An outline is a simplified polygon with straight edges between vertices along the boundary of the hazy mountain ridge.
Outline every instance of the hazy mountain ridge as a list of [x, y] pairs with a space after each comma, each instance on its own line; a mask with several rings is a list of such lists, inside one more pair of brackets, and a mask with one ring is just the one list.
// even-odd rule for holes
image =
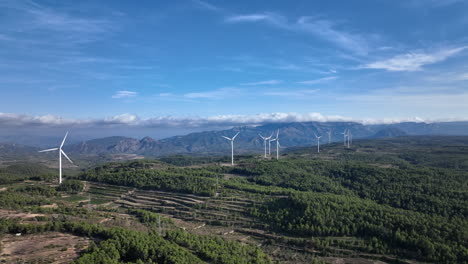
[[[276, 137], [276, 131], [280, 129], [280, 142], [283, 147], [292, 147], [313, 145], [317, 143], [314, 134], [321, 135], [321, 144], [329, 142], [327, 132], [331, 131], [331, 142], [342, 142], [344, 130], [350, 130], [354, 139], [375, 138], [388, 138], [409, 135], [468, 135], [468, 122], [424, 123], [405, 123], [373, 125], [368, 125], [352, 122], [294, 122], [292, 123], [274, 123], [257, 126], [248, 126], [236, 127], [227, 130], [199, 132], [157, 140], [150, 137], [145, 137], [140, 140], [130, 137], [116, 136], [94, 139], [72, 144], [65, 144], [64, 150], [72, 155], [102, 155], [125, 154], [134, 154], [153, 157], [177, 154], [219, 154], [228, 153], [230, 149], [230, 143], [221, 136], [233, 137], [237, 132], [241, 132], [236, 140], [235, 148], [237, 153], [258, 153], [263, 152], [263, 141], [258, 134]], [[0, 149], [4, 156], [21, 155], [32, 152], [37, 153], [37, 148], [10, 143], [0, 145]], [[272, 141], [272, 151], [276, 144]]]
[[378, 131], [378, 132], [371, 137], [372, 138], [388, 138], [399, 137], [408, 135], [406, 132], [401, 129], [394, 127], [389, 127]]
[[[321, 135], [321, 143], [328, 143], [328, 137], [327, 132], [331, 131], [331, 142], [343, 141], [343, 132], [347, 129], [351, 131], [354, 139], [389, 137], [395, 137], [409, 135], [463, 134], [468, 135], [468, 122], [438, 123], [431, 124], [421, 123], [403, 123], [384, 125], [364, 125], [359, 123], [349, 122], [296, 122], [292, 123], [267, 124], [259, 126], [249, 126], [237, 127], [227, 130], [199, 132], [181, 136], [176, 136], [159, 140], [147, 137], [140, 140], [124, 137], [112, 137], [87, 141], [77, 144], [67, 146], [66, 150], [72, 153], [83, 154], [116, 154], [120, 153], [137, 154], [147, 156], [160, 156], [176, 154], [190, 154], [194, 153], [213, 154], [220, 154], [229, 152], [230, 147], [229, 142], [221, 136], [231, 137], [240, 131], [235, 147], [238, 153], [255, 152], [263, 152], [263, 143], [258, 134], [265, 136], [275, 135], [276, 131], [280, 129], [280, 143], [284, 147], [316, 145], [314, 134]], [[276, 144], [272, 141], [272, 151]]]

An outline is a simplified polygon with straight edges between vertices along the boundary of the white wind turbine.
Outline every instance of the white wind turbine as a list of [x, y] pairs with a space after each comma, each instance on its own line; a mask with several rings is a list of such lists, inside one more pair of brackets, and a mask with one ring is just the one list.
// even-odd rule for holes
[[234, 142], [235, 138], [239, 135], [240, 132], [238, 132], [235, 136], [231, 138], [225, 136], [221, 136], [224, 138], [230, 141], [231, 143], [231, 165], [234, 165]]
[[272, 136], [268, 137], [263, 137], [260, 133], [259, 135], [264, 141], [264, 158], [268, 157], [267, 156], [267, 141], [269, 141], [271, 137]]
[[314, 133], [315, 136], [317, 140], [317, 151], [319, 154], [320, 150], [320, 138], [323, 136], [318, 136]]
[[62, 149], [68, 134], [68, 131], [67, 131], [65, 136], [62, 141], [59, 147], [57, 148], [48, 149], [39, 151], [40, 152], [47, 152], [59, 150], [59, 184], [63, 183], [62, 182], [62, 155], [64, 155], [69, 162], [73, 164], [73, 163], [71, 160]]
[[332, 130], [328, 130], [330, 131], [326, 132], [328, 136], [328, 144], [331, 144], [331, 136]]
[[279, 159], [279, 149], [280, 145], [279, 138], [279, 128], [277, 131], [276, 138], [275, 138], [270, 141], [276, 141], [276, 157], [278, 161]]
[[268, 138], [268, 156], [271, 156], [271, 142], [275, 140], [272, 140], [273, 132]]
[[352, 135], [350, 130], [348, 130], [347, 135], [347, 148], [350, 148], [350, 144], [352, 141]]
[[347, 131], [346, 128], [343, 133], [340, 134], [343, 134], [344, 138], [344, 146], [346, 146]]

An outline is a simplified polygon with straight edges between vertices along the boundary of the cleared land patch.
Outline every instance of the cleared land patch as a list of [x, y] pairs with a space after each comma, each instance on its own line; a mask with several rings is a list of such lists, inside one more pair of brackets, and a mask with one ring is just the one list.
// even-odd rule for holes
[[0, 261], [7, 263], [69, 263], [79, 257], [80, 252], [89, 246], [90, 241], [88, 238], [55, 232], [40, 234], [33, 234], [17, 236], [13, 235], [6, 235], [1, 238], [1, 242]]

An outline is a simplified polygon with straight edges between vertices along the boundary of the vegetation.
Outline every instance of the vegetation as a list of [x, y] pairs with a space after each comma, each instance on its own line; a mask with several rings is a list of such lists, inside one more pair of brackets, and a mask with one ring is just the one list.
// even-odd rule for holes
[[42, 165], [29, 163], [15, 163], [4, 168], [0, 168], [0, 184], [9, 184], [26, 180], [49, 180], [53, 178], [52, 170]]
[[143, 161], [132, 161], [132, 162], [120, 164], [116, 163], [109, 164], [97, 167], [84, 173], [81, 179], [119, 185], [129, 186], [146, 189], [156, 189], [205, 195], [207, 196], [214, 195], [215, 191], [216, 178], [217, 174], [202, 168], [181, 168], [164, 166], [153, 162]]
[[98, 245], [94, 245], [87, 249], [81, 257], [74, 262], [77, 264], [94, 263], [98, 264], [121, 263], [204, 263], [197, 255], [208, 261], [215, 263], [270, 263], [268, 257], [258, 248], [242, 245], [236, 242], [231, 242], [218, 238], [212, 237], [191, 235], [185, 232], [179, 231], [170, 232], [166, 237], [160, 236], [153, 232], [145, 233], [117, 227], [113, 228], [103, 228], [97, 225], [82, 223], [52, 221], [44, 225], [30, 224], [20, 224], [15, 220], [0, 219], [0, 233], [19, 233], [30, 234], [51, 231], [67, 232], [79, 235], [103, 239]]
[[[86, 249], [75, 263], [270, 263], [272, 258], [277, 261], [287, 260], [293, 262], [301, 255], [304, 259], [301, 263], [322, 263], [316, 256], [356, 257], [377, 259], [395, 263], [420, 261], [436, 263], [468, 263], [468, 173], [466, 169], [467, 143], [456, 144], [451, 140], [426, 143], [409, 137], [400, 139], [378, 140], [357, 142], [353, 148], [345, 149], [339, 144], [326, 145], [319, 155], [307, 148], [291, 150], [278, 161], [246, 156], [234, 167], [220, 165], [224, 158], [173, 156], [154, 161], [148, 160], [104, 164], [82, 172], [78, 180], [67, 180], [57, 188], [18, 182], [29, 179], [32, 172], [23, 178], [6, 177], [5, 182], [17, 182], [0, 190], [0, 208], [46, 214], [34, 220], [46, 222], [40, 224], [11, 219], [0, 219], [0, 233], [35, 233], [49, 231], [65, 232], [93, 238], [100, 242]], [[229, 238], [230, 231], [256, 238], [244, 244]], [[198, 234], [200, 228], [224, 228], [215, 236]], [[195, 221], [186, 231], [179, 228], [180, 221]], [[93, 201], [99, 201], [100, 207], [92, 207]], [[89, 181], [84, 191], [82, 181]], [[83, 201], [87, 196], [92, 197], [91, 202]], [[55, 203], [55, 207], [43, 207]], [[79, 195], [66, 195], [79, 192]]]
[[413, 257], [439, 263], [459, 263], [468, 260], [468, 221], [464, 218], [445, 218], [438, 216], [432, 216], [406, 210], [397, 209], [387, 206], [383, 206], [371, 201], [351, 196], [306, 192], [292, 193], [288, 198], [273, 200], [259, 211], [254, 212], [255, 215], [267, 222], [275, 229], [301, 236], [340, 237], [361, 237], [367, 240], [366, 250], [372, 253], [387, 254], [389, 253], [407, 257]]
[[78, 180], [64, 180], [57, 188], [58, 191], [61, 191], [69, 193], [78, 193], [82, 191], [83, 191], [84, 186], [82, 182]]

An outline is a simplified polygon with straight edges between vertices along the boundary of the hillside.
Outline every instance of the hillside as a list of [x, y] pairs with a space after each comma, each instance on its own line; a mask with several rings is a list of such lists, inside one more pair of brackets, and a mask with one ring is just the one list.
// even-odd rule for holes
[[[78, 254], [81, 258], [78, 263], [89, 263], [98, 259], [125, 261], [146, 261], [174, 258], [180, 261], [219, 263], [365, 263], [468, 263], [468, 160], [468, 137], [405, 136], [396, 138], [358, 140], [348, 149], [340, 143], [324, 144], [320, 154], [310, 147], [293, 147], [283, 154], [279, 161], [252, 156], [238, 156], [235, 167], [223, 166], [223, 157], [170, 156], [152, 160], [107, 163], [85, 170], [75, 177], [83, 183], [70, 181], [70, 174], [64, 188], [53, 190], [53, 181], [40, 182], [41, 187], [18, 178], [14, 185], [4, 185], [6, 191], [0, 192], [0, 210], [9, 209], [19, 215], [24, 212], [39, 213], [47, 224], [39, 230], [35, 221], [20, 220], [14, 223], [2, 221], [2, 231], [32, 233], [24, 238], [33, 239], [47, 231], [76, 235], [78, 239], [103, 239], [98, 245]], [[130, 248], [139, 254], [131, 254]], [[54, 204], [52, 208], [42, 208]]]

